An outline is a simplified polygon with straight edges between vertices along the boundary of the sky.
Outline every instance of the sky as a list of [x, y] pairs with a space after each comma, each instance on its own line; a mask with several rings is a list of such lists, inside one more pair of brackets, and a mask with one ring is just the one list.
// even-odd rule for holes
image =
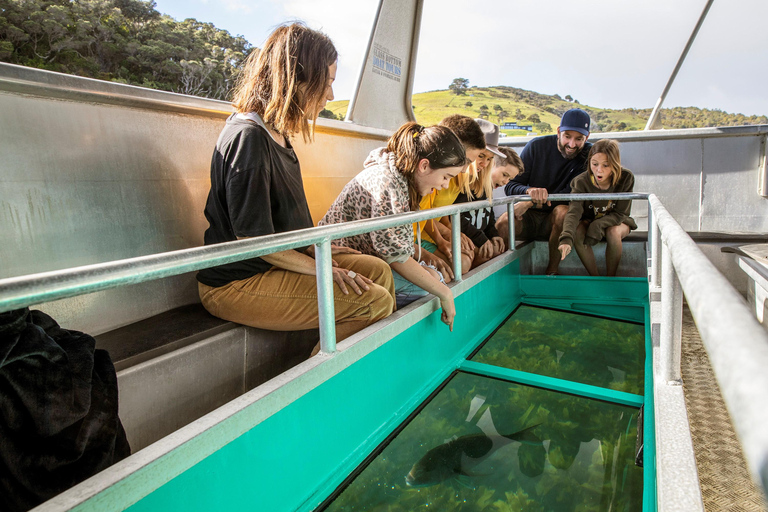
[[[424, 5], [413, 93], [447, 88], [455, 77], [467, 78], [472, 86], [511, 86], [547, 94], [570, 95], [584, 105], [614, 109], [653, 107], [665, 86], [704, 7], [706, 0], [490, 0], [481, 3], [464, 0], [424, 0]], [[665, 101], [664, 107], [693, 106], [749, 115], [768, 115], [768, 95], [763, 92], [768, 82], [768, 30], [764, 29], [768, 13], [767, 0], [715, 0], [701, 29]], [[337, 100], [351, 98], [363, 59], [379, 0], [156, 0], [157, 10], [180, 20], [192, 17], [246, 38], [252, 44], [259, 47], [274, 27], [287, 21], [301, 20], [331, 36], [340, 55], [334, 92]]]

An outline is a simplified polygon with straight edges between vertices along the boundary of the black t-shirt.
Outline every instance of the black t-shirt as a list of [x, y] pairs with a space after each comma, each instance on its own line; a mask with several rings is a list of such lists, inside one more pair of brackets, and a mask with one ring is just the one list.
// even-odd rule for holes
[[[538, 137], [528, 142], [519, 155], [524, 163], [524, 172], [518, 175], [505, 186], [505, 192], [506, 196], [517, 195], [524, 195], [527, 188], [531, 187], [547, 189], [549, 194], [563, 194], [570, 193], [570, 184], [574, 177], [582, 173], [586, 168], [586, 159], [592, 144], [587, 141], [575, 158], [569, 160], [562, 156], [557, 146], [557, 134], [546, 136]], [[568, 204], [560, 202], [548, 207], [546, 204], [541, 207], [541, 211], [550, 211], [558, 204]]]
[[[254, 121], [239, 118], [234, 115], [228, 119], [218, 139], [211, 163], [211, 186], [204, 213], [210, 225], [204, 236], [205, 245], [237, 240], [238, 237], [252, 237], [313, 227], [312, 221], [305, 195], [299, 162], [289, 141], [286, 148], [276, 143], [265, 129]], [[273, 266], [260, 258], [246, 260], [201, 270], [196, 276], [199, 281], [209, 286], [218, 287], [233, 281], [245, 279], [268, 270]]]
[[[460, 215], [461, 223], [461, 231], [471, 239], [475, 246], [479, 248], [492, 238], [499, 236], [495, 226], [496, 220], [493, 208], [487, 208], [463, 213]], [[469, 202], [468, 196], [462, 192], [457, 197], [454, 204]], [[484, 192], [478, 197], [471, 200], [476, 201], [487, 200]]]

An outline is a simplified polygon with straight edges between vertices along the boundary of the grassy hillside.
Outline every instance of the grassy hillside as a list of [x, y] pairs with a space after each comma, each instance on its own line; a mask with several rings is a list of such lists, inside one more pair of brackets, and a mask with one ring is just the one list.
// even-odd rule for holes
[[[426, 125], [435, 124], [445, 117], [456, 113], [476, 117], [483, 116], [497, 124], [517, 121], [519, 125], [532, 125], [534, 132], [541, 134], [554, 132], [559, 123], [561, 115], [568, 109], [576, 107], [586, 110], [592, 118], [592, 132], [643, 130], [652, 110], [628, 108], [618, 110], [606, 109], [580, 104], [577, 100], [568, 101], [556, 95], [552, 96], [506, 86], [485, 87], [470, 87], [464, 95], [457, 95], [448, 90], [432, 91], [413, 95], [412, 100], [415, 115], [419, 123]], [[700, 109], [695, 107], [662, 109], [662, 124], [666, 129], [717, 126], [730, 126], [768, 124], [768, 116], [745, 116], [741, 114], [731, 114], [717, 110]], [[330, 102], [326, 108], [341, 119], [345, 116], [349, 100]], [[502, 130], [511, 136], [528, 134], [526, 130]]]

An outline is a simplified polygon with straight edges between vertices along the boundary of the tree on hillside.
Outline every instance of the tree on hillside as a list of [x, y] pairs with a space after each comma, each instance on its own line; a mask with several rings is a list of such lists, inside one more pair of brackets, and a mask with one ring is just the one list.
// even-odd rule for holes
[[243, 37], [235, 37], [211, 24], [189, 19], [180, 22], [157, 12], [154, 1], [132, 0], [30, 0], [5, 2], [0, 10], [0, 60], [16, 64], [83, 76], [220, 99], [228, 99], [237, 72], [242, 62], [253, 48]]
[[564, 99], [569, 102], [572, 102], [573, 100], [572, 96], [570, 95], [566, 95]]
[[517, 108], [515, 112], [515, 118], [519, 121], [523, 120], [527, 117], [522, 113], [521, 109]]
[[558, 94], [554, 94], [553, 97], [558, 100], [562, 100], [562, 97]]
[[541, 134], [546, 133], [550, 133], [553, 131], [551, 125], [548, 123], [538, 122], [540, 123], [534, 123], [533, 127], [536, 132]]
[[467, 90], [469, 86], [469, 80], [464, 78], [455, 78], [449, 86], [450, 91], [457, 95], [465, 95]]
[[326, 108], [323, 108], [318, 115], [318, 117], [326, 118], [331, 119], [337, 119], [337, 116], [330, 110]]
[[495, 104], [493, 107], [494, 111], [498, 111], [497, 112], [502, 110], [502, 108], [499, 104]]
[[499, 125], [503, 124], [505, 119], [509, 116], [508, 112], [504, 110], [500, 110], [497, 114]]
[[532, 123], [541, 123], [541, 121], [538, 115], [538, 114], [535, 113], [528, 116], [528, 121]]
[[473, 104], [471, 101], [467, 101], [464, 105], [466, 106], [464, 107], [470, 108], [474, 105]]
[[489, 115], [489, 110], [487, 105], [482, 105], [479, 109], [479, 117], [483, 119], [487, 119]]

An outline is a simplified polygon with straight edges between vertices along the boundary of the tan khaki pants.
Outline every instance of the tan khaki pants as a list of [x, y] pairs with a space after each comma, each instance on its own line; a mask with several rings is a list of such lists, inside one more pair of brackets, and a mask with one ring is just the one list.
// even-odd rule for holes
[[[220, 287], [211, 287], [199, 282], [199, 293], [203, 305], [214, 316], [238, 323], [268, 330], [287, 331], [317, 328], [319, 324], [316, 277], [279, 269], [273, 269], [244, 280], [236, 281]], [[369, 290], [358, 295], [348, 287], [349, 294], [343, 294], [338, 285], [334, 285], [336, 331], [337, 340], [341, 340], [371, 324], [390, 315], [394, 308], [394, 282], [389, 265], [379, 258], [363, 255], [338, 254], [333, 256], [340, 266], [365, 276], [374, 281]]]

